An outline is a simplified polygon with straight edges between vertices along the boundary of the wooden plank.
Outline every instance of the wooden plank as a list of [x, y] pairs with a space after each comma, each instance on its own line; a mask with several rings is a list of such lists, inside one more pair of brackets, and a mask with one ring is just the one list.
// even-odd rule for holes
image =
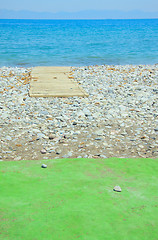
[[30, 84], [30, 89], [29, 93], [30, 97], [68, 97], [77, 96], [84, 97], [89, 95], [73, 80], [71, 69], [70, 67], [34, 67], [32, 71], [32, 75], [31, 73], [32, 78]]

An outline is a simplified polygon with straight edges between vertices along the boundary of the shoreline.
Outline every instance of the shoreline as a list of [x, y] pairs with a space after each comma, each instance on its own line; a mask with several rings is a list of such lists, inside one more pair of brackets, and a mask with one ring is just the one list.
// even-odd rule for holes
[[22, 64], [10, 65], [4, 65], [0, 66], [0, 69], [6, 68], [15, 69], [31, 69], [37, 67], [67, 67], [74, 68], [95, 67], [105, 66], [106, 67], [128, 67], [126, 66], [133, 67], [137, 67], [139, 66], [146, 67], [144, 66], [148, 67], [157, 66], [158, 64], [158, 62], [154, 63], [142, 64], [144, 63], [138, 64], [99, 64], [85, 65], [81, 64], [80, 66], [79, 64], [73, 65], [72, 64], [66, 65], [48, 65], [50, 64], [44, 65], [26, 65], [24, 64], [20, 65]]
[[[0, 80], [1, 84], [0, 91], [0, 112], [1, 116], [0, 125], [1, 145], [0, 160], [21, 160], [61, 158], [71, 158], [84, 157], [88, 158], [131, 157], [137, 158], [141, 157], [148, 158], [158, 158], [158, 64], [148, 65], [109, 65], [72, 67], [72, 72], [75, 80], [89, 95], [89, 97], [51, 98], [31, 98], [28, 96], [31, 68], [15, 67], [0, 67]], [[46, 150], [41, 153], [42, 149]]]

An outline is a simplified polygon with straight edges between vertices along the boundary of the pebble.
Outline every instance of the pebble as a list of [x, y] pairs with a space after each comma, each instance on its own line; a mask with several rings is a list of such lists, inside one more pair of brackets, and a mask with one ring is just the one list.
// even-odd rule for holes
[[58, 156], [59, 155], [61, 154], [61, 150], [60, 149], [56, 149], [55, 152]]
[[[84, 98], [79, 97], [61, 98], [30, 98], [28, 94], [30, 78], [31, 68], [5, 67], [0, 68], [0, 79], [1, 83], [0, 90], [0, 147], [3, 160], [20, 158], [23, 159], [44, 159], [41, 154], [48, 152], [49, 158], [58, 157], [60, 152], [60, 156], [65, 157], [77, 158], [79, 156], [118, 157], [137, 157], [141, 156], [149, 158], [158, 157], [158, 85], [157, 81], [158, 77], [158, 65], [154, 65], [120, 65], [112, 66], [108, 65], [75, 67], [72, 70], [74, 80], [82, 86], [89, 96]], [[52, 150], [51, 146], [55, 149], [61, 149], [58, 151]], [[41, 151], [41, 145], [44, 149], [43, 153]]]
[[17, 161], [21, 160], [21, 156], [19, 156], [13, 159], [16, 161]]
[[69, 153], [62, 156], [64, 158], [68, 158], [72, 157], [72, 152], [67, 152]]
[[41, 149], [41, 151], [40, 151], [42, 154], [46, 154], [47, 151], [45, 149]]
[[13, 139], [9, 136], [6, 136], [6, 140], [11, 141]]
[[49, 137], [50, 140], [55, 138], [57, 136], [54, 134], [50, 134]]
[[103, 139], [98, 137], [96, 138], [94, 139], [98, 141], [102, 140]]
[[112, 189], [117, 192], [121, 192], [122, 191], [120, 186], [116, 186]]
[[46, 164], [42, 164], [41, 168], [42, 167], [43, 168], [47, 168], [47, 165]]

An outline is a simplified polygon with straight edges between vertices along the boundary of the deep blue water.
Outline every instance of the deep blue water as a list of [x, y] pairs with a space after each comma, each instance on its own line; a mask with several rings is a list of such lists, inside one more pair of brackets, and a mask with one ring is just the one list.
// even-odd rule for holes
[[153, 64], [158, 63], [158, 19], [150, 19], [146, 20], [0, 20], [0, 66], [22, 66], [26, 67], [31, 66], [80, 66], [84, 65], [121, 64]]

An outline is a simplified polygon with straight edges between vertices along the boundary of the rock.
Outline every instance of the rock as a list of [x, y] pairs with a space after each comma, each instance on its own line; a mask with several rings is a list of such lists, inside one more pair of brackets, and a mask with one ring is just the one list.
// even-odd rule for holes
[[83, 111], [86, 117], [89, 116], [91, 116], [91, 113], [89, 109], [85, 108], [84, 107]]
[[101, 154], [100, 157], [103, 158], [108, 158], [106, 156]]
[[21, 160], [21, 156], [19, 156], [14, 159], [16, 161], [17, 161]]
[[6, 136], [6, 140], [11, 141], [13, 139], [9, 136]]
[[58, 156], [59, 155], [61, 154], [61, 150], [60, 149], [56, 149], [55, 152]]
[[37, 133], [38, 138], [45, 138], [45, 134], [41, 133]]
[[38, 129], [33, 129], [33, 132], [35, 133], [39, 133], [42, 132]]
[[99, 136], [103, 136], [104, 134], [104, 129], [100, 129], [96, 131], [95, 130], [95, 134]]
[[113, 89], [109, 88], [108, 91], [108, 93], [113, 94], [114, 93]]
[[43, 148], [40, 152], [43, 154], [46, 154], [47, 151], [44, 149]]
[[62, 156], [64, 158], [68, 158], [72, 156], [72, 152], [67, 152], [69, 153]]
[[50, 114], [46, 111], [44, 110], [39, 113], [42, 115], [48, 115]]
[[50, 141], [51, 140], [56, 138], [56, 135], [51, 133], [49, 136]]
[[47, 165], [46, 164], [42, 164], [41, 168], [42, 167], [43, 168], [47, 168]]
[[98, 137], [94, 139], [97, 141], [101, 141], [103, 139], [99, 137]]
[[113, 191], [120, 192], [122, 191], [120, 187], [121, 186], [115, 186], [113, 189]]

